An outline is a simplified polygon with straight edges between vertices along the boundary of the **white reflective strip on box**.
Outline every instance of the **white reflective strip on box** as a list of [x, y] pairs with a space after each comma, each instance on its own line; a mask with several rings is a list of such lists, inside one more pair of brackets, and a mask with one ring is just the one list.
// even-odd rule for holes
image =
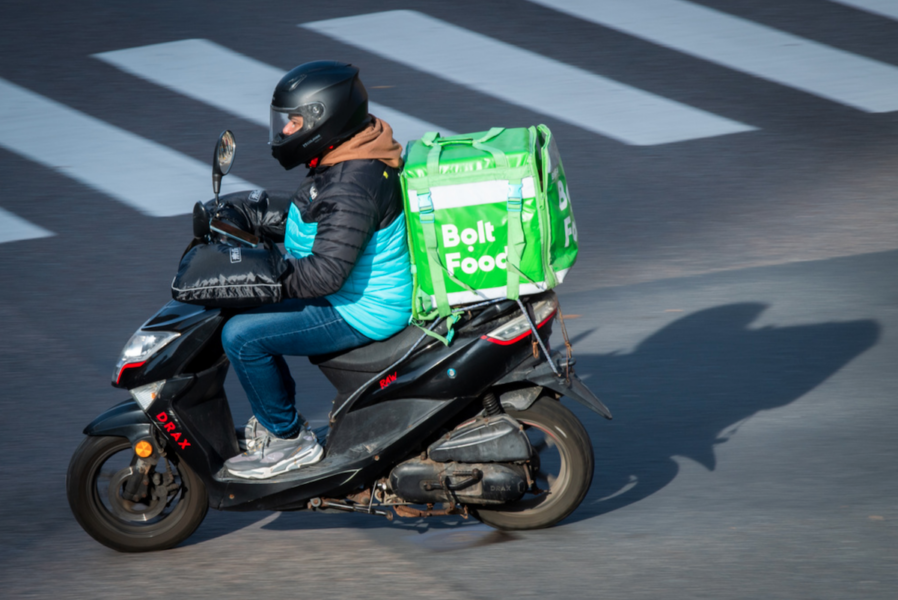
[[[530, 0], [552, 9], [617, 30], [684, 53], [849, 106], [872, 113], [898, 110], [898, 67], [845, 51], [697, 4], [681, 0]], [[890, 0], [890, 6], [898, 6], [898, 0]]]
[[[272, 92], [285, 71], [241, 54], [205, 39], [188, 39], [177, 41], [101, 53], [93, 56], [126, 72], [267, 128], [269, 127], [269, 110]], [[440, 131], [444, 137], [455, 134], [451, 131], [386, 106], [369, 101], [369, 111], [392, 126], [395, 138], [404, 145], [405, 141], [419, 138], [428, 131]]]
[[[445, 186], [435, 186], [430, 188], [431, 200], [434, 210], [465, 207], [497, 203], [506, 203], [508, 199], [508, 180], [494, 180], [485, 182], [463, 183]], [[523, 198], [535, 198], [535, 191], [533, 177], [522, 179]], [[419, 213], [417, 192], [409, 189], [408, 193], [410, 213]], [[459, 175], [460, 179], [464, 175]]]
[[[431, 200], [434, 210], [439, 210], [503, 202], [507, 202], [508, 194], [508, 180], [494, 180], [490, 181], [471, 183], [463, 183], [446, 186], [437, 186], [430, 188]], [[414, 213], [418, 212], [417, 192], [409, 189], [408, 194], [410, 211]]]
[[525, 199], [532, 198], [536, 197], [536, 191], [534, 183], [534, 179], [531, 177], [527, 177], [522, 180], [522, 198]]
[[[97, 190], [150, 216], [163, 217], [190, 213], [195, 202], [211, 198], [211, 162], [202, 162], [157, 143], [73, 109], [0, 78], [0, 146]], [[233, 176], [227, 176], [222, 183], [222, 193], [260, 187]], [[210, 156], [215, 139], [209, 139]]]

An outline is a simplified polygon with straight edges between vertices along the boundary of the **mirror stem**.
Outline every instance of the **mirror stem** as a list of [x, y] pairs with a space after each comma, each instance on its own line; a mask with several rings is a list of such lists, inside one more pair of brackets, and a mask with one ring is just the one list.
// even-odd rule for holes
[[221, 185], [222, 175], [218, 173], [213, 173], [213, 193], [214, 191], [216, 209], [220, 208], [220, 202], [219, 197], [220, 189]]

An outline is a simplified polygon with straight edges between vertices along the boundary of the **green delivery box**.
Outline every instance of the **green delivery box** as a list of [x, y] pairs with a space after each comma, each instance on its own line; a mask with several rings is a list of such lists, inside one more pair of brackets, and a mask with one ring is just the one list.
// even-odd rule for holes
[[549, 128], [543, 126], [511, 129], [494, 128], [489, 131], [442, 138], [434, 132], [408, 144], [402, 182], [415, 288], [413, 315], [417, 320], [449, 315], [452, 306], [505, 297], [512, 299], [553, 288], [564, 279], [577, 257], [577, 232], [561, 160]]

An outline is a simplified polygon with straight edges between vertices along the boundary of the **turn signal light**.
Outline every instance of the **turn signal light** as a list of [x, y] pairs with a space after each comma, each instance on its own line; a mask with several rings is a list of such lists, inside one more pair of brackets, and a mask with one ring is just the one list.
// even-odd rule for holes
[[132, 396], [144, 410], [147, 410], [150, 405], [155, 401], [158, 395], [165, 385], [165, 380], [161, 380], [129, 390]]
[[152, 455], [153, 451], [153, 447], [150, 443], [145, 440], [140, 440], [134, 447], [135, 454], [141, 458], [146, 458]]

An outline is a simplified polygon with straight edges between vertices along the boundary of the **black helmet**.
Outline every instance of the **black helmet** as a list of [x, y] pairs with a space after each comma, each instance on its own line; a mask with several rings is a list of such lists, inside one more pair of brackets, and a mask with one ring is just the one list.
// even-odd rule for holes
[[[273, 155], [285, 169], [289, 170], [303, 163], [309, 163], [327, 149], [345, 141], [369, 123], [367, 92], [358, 77], [359, 69], [349, 64], [331, 61], [316, 61], [303, 64], [289, 71], [280, 81], [274, 91], [271, 104], [270, 133], [269, 141]], [[303, 127], [290, 135], [284, 135], [283, 130], [294, 114], [303, 116]]]

